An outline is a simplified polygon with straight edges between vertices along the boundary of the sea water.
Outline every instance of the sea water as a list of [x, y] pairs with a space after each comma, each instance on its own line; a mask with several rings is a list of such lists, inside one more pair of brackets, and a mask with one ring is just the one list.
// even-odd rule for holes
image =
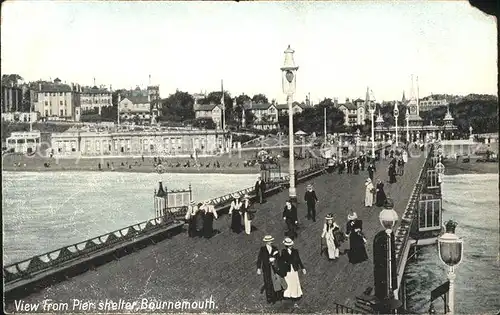
[[155, 214], [153, 201], [154, 190], [158, 188], [158, 182], [162, 181], [165, 189], [187, 189], [191, 183], [194, 201], [199, 201], [220, 196], [250, 187], [255, 183], [256, 175], [200, 174], [169, 174], [116, 172], [2, 172], [2, 201], [4, 265], [32, 257], [68, 245], [76, 243], [153, 218]]
[[[463, 314], [492, 313], [497, 314], [500, 309], [500, 274], [499, 251], [499, 174], [468, 174], [460, 175], [444, 176], [442, 189], [443, 199], [443, 222], [452, 219], [458, 223], [456, 234], [464, 239], [463, 260], [455, 269], [456, 276], [455, 285], [455, 312]], [[436, 245], [419, 248], [417, 259], [408, 262], [405, 273], [407, 284], [409, 311], [413, 313], [427, 313], [429, 306], [430, 294], [432, 290], [447, 281], [447, 267], [440, 261]], [[439, 299], [434, 302], [434, 307], [439, 314], [444, 312], [444, 303]]]

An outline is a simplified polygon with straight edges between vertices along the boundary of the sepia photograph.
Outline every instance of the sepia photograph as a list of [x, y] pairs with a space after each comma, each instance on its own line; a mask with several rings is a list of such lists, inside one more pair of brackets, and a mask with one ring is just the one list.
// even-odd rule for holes
[[4, 312], [11, 314], [126, 314], [131, 313], [266, 314], [500, 314], [499, 158], [497, 17], [494, 3], [481, 7], [473, 1], [332, 1], [105, 1], [11, 0], [2, 2], [1, 31], [2, 228]]

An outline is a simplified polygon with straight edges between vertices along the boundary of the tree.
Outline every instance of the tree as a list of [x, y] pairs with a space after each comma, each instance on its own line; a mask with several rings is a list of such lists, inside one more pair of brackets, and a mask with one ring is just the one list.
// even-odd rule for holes
[[260, 94], [257, 94], [252, 97], [252, 101], [255, 103], [261, 103], [265, 104], [269, 103], [267, 98], [264, 94], [258, 93]]
[[237, 104], [235, 105], [243, 105], [243, 104], [252, 100], [248, 95], [242, 94], [240, 95], [236, 98], [236, 102]]
[[197, 118], [193, 123], [193, 127], [208, 129], [216, 129], [216, 125], [214, 121], [210, 118]]
[[172, 94], [167, 98], [161, 101], [162, 105], [161, 113], [163, 117], [162, 116], [162, 120], [174, 121], [178, 122], [193, 119], [195, 115], [193, 107], [194, 103], [194, 99], [189, 93], [180, 91], [177, 90], [174, 94]]
[[101, 110], [101, 116], [103, 121], [116, 121], [117, 119], [117, 106], [109, 106], [105, 107], [102, 107]]
[[9, 86], [13, 85], [17, 86], [19, 81], [24, 79], [18, 74], [3, 74], [2, 77], [2, 85], [5, 86]]

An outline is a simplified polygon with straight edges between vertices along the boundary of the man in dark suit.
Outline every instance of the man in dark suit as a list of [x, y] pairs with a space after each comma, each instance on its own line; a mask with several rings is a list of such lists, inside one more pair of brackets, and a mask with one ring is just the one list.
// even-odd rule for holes
[[278, 266], [279, 252], [278, 248], [271, 243], [275, 240], [271, 235], [268, 235], [263, 238], [265, 245], [261, 247], [258, 255], [257, 262], [257, 274], [263, 274], [264, 285], [263, 287], [266, 293], [266, 298], [268, 303], [274, 303], [281, 298], [282, 290], [276, 290], [275, 285], [273, 282], [273, 273], [279, 272]]
[[315, 221], [316, 223], [316, 211], [315, 206], [318, 201], [318, 199], [316, 195], [312, 185], [310, 184], [309, 184], [305, 193], [304, 200], [306, 201], [307, 205], [307, 214], [306, 218], [308, 219], [312, 219], [314, 223]]
[[293, 206], [290, 200], [288, 200], [284, 208], [283, 214], [283, 218], [286, 222], [288, 231], [284, 234], [287, 235], [293, 239], [297, 236], [297, 233], [296, 233], [298, 221], [297, 214], [297, 210], [295, 206]]
[[373, 162], [371, 162], [368, 167], [367, 170], [369, 174], [370, 179], [373, 181], [374, 173], [376, 170], [375, 166], [374, 166]]
[[264, 181], [262, 181], [260, 175], [255, 185], [255, 192], [260, 203], [261, 205], [264, 201], [264, 193], [266, 189], [266, 186]]

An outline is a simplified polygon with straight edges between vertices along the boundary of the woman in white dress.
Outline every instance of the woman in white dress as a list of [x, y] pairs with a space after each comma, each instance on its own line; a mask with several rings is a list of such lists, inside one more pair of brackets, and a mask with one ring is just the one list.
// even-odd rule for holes
[[321, 237], [325, 239], [327, 247], [327, 251], [329, 260], [334, 260], [339, 257], [340, 238], [339, 234], [340, 230], [339, 226], [334, 222], [332, 214], [328, 214], [325, 219], [325, 223]]
[[372, 207], [373, 205], [373, 195], [375, 190], [372, 182], [370, 178], [368, 178], [365, 183], [366, 188], [365, 189], [365, 207]]
[[233, 194], [234, 199], [231, 203], [230, 209], [229, 210], [229, 214], [231, 218], [231, 228], [234, 233], [241, 233], [242, 229], [241, 216], [240, 210], [243, 205], [244, 204], [240, 201], [240, 197], [239, 194]]
[[292, 247], [294, 243], [290, 238], [286, 238], [283, 242], [286, 248], [282, 250], [281, 259], [283, 271], [286, 272], [285, 280], [287, 284], [287, 287], [283, 294], [283, 297], [291, 299], [295, 301], [302, 297], [303, 293], [301, 287], [298, 272], [298, 270], [302, 270], [303, 274], [307, 274], [305, 268], [300, 258], [298, 250], [293, 248]]
[[248, 194], [245, 194], [243, 200], [243, 204], [240, 211], [243, 217], [245, 234], [250, 235], [251, 231], [251, 223], [253, 219], [254, 214], [252, 210], [251, 212], [250, 206], [251, 206], [250, 202], [250, 198]]

